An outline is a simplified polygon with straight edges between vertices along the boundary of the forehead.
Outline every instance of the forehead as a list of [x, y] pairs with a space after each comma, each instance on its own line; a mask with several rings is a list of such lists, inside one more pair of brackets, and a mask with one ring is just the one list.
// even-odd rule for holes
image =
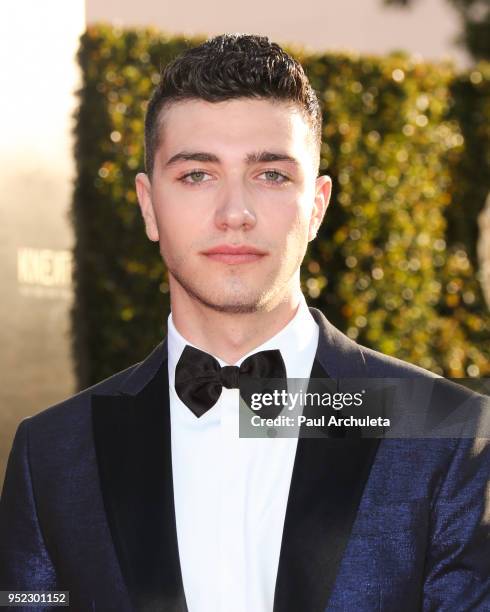
[[169, 107], [164, 108], [159, 118], [159, 154], [172, 156], [180, 149], [206, 151], [232, 155], [240, 155], [259, 150], [279, 149], [286, 153], [299, 156], [308, 153], [313, 141], [311, 129], [300, 109], [293, 104], [274, 100], [240, 98], [222, 102], [212, 103], [202, 100], [188, 100], [171, 103]]

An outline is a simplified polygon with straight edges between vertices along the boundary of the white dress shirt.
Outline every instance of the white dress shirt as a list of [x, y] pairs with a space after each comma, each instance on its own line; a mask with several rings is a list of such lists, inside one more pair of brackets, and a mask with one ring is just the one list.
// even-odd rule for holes
[[[168, 321], [168, 356], [172, 463], [178, 547], [185, 595], [189, 612], [272, 612], [285, 514], [298, 438], [240, 438], [238, 432], [239, 418], [239, 390], [223, 388], [220, 398], [214, 406], [199, 418], [178, 398], [174, 386], [176, 365], [187, 343], [192, 346], [177, 330], [170, 315]], [[284, 361], [288, 378], [309, 378], [318, 342], [319, 329], [303, 298], [295, 316], [281, 331], [232, 365], [239, 365], [250, 355], [262, 350], [279, 349]], [[215, 356], [221, 366], [228, 365]]]

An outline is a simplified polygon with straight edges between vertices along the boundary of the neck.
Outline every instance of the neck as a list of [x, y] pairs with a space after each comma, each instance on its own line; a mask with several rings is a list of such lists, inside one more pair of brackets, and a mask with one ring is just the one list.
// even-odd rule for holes
[[229, 313], [222, 313], [205, 306], [195, 300], [188, 300], [182, 301], [171, 296], [171, 306], [173, 323], [180, 334], [190, 342], [201, 349], [218, 357], [229, 364], [234, 364], [242, 357], [275, 335], [289, 323], [296, 314], [302, 295], [299, 287], [270, 310], [266, 310], [243, 314]]

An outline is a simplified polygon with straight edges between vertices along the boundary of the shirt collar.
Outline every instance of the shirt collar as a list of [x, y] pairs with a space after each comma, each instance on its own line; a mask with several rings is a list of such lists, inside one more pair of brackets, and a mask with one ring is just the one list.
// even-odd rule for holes
[[[315, 354], [318, 342], [319, 328], [309, 310], [303, 295], [297, 310], [290, 322], [272, 337], [246, 354], [233, 365], [240, 365], [247, 357], [260, 351], [277, 349], [281, 352], [286, 368], [287, 378], [309, 378], [312, 360], [311, 356]], [[168, 351], [169, 383], [173, 387], [175, 379], [175, 368], [182, 352], [187, 344], [204, 351], [202, 348], [193, 344], [184, 338], [176, 328], [173, 321], [171, 312], [168, 318]], [[214, 355], [212, 356], [223, 366], [228, 364]]]

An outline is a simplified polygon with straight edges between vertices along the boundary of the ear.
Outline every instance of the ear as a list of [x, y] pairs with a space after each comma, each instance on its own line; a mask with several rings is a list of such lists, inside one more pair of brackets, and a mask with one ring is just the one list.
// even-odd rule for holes
[[151, 184], [148, 176], [144, 173], [138, 173], [135, 180], [137, 196], [142, 216], [144, 220], [147, 237], [152, 241], [157, 242], [159, 239], [158, 227], [152, 201]]
[[330, 200], [332, 186], [332, 182], [329, 176], [325, 175], [317, 177], [316, 181], [314, 205], [310, 221], [308, 241], [312, 241], [316, 236], [321, 224]]

